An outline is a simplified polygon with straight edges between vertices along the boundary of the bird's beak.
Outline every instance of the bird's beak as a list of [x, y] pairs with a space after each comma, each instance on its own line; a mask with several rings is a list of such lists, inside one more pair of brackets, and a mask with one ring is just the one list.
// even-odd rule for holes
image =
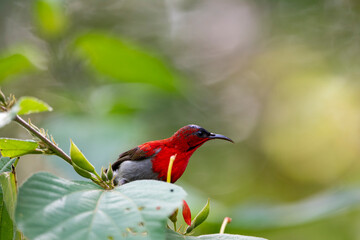
[[227, 137], [223, 135], [219, 134], [211, 133], [209, 137], [209, 139], [221, 139], [234, 143], [234, 141]]

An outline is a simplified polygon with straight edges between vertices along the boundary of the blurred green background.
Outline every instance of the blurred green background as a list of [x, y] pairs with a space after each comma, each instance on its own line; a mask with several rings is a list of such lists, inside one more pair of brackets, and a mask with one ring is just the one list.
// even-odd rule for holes
[[[32, 122], [49, 129], [62, 148], [68, 150], [70, 137], [98, 169], [115, 160], [120, 153], [143, 142], [168, 137], [180, 127], [193, 123], [212, 131], [229, 136], [236, 144], [219, 141], [208, 142], [194, 154], [184, 175], [178, 182], [189, 194], [188, 202], [193, 212], [197, 212], [209, 196], [213, 203], [209, 219], [195, 234], [218, 233], [223, 217], [228, 216], [234, 219], [225, 232], [283, 240], [360, 239], [360, 100], [359, 96], [360, 30], [360, 2], [355, 0], [286, 1], [176, 0], [75, 0], [71, 1], [49, 0], [28, 1], [0, 0], [0, 86], [6, 94], [13, 93], [18, 97], [28, 95], [37, 97], [47, 102], [54, 108], [54, 112], [32, 116]], [[45, 170], [70, 179], [78, 178], [69, 165], [57, 158], [31, 156], [20, 159], [18, 174], [21, 183], [35, 171]], [[14, 123], [0, 130], [0, 137], [29, 138], [26, 132]]]

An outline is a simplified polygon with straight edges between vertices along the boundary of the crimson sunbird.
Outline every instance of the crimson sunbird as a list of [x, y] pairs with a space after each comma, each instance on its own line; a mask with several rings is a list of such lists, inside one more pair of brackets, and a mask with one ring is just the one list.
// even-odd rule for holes
[[114, 173], [114, 181], [115, 185], [121, 185], [132, 181], [144, 179], [152, 179], [166, 181], [170, 157], [176, 155], [176, 156], [171, 173], [171, 182], [174, 183], [182, 176], [188, 164], [189, 159], [195, 151], [197, 149], [203, 144], [209, 140], [216, 139], [221, 139], [233, 142], [230, 138], [220, 134], [211, 133], [200, 126], [194, 125], [188, 125], [181, 128], [170, 137], [166, 139], [147, 142], [121, 154], [116, 162], [112, 164], [112, 169]]

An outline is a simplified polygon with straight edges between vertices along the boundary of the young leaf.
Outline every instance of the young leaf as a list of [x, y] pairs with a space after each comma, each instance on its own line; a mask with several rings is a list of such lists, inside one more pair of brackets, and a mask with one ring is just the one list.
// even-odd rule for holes
[[82, 168], [81, 168], [78, 166], [73, 162], [72, 167], [73, 165], [74, 170], [81, 176], [85, 178], [91, 179], [92, 177], [91, 173], [90, 173]]
[[83, 154], [73, 142], [71, 139], [70, 151], [70, 155], [73, 162], [79, 167], [89, 172], [95, 172], [95, 168], [94, 167], [86, 158]]
[[66, 180], [47, 173], [37, 173], [32, 176], [20, 187], [16, 212], [16, 222], [20, 230], [30, 239], [111, 239], [115, 240], [128, 239], [165, 239], [166, 223], [168, 216], [181, 206], [186, 194], [179, 186], [155, 180], [139, 180], [117, 187], [112, 190], [105, 190], [92, 183]]
[[17, 102], [15, 106], [17, 106], [19, 107], [19, 111], [17, 113], [18, 115], [22, 115], [27, 114], [40, 112], [47, 111], [52, 111], [52, 108], [46, 103], [36, 98], [32, 97], [21, 97]]
[[38, 146], [38, 142], [31, 140], [24, 140], [5, 138], [0, 138], [0, 151], [2, 156], [4, 157], [8, 157], [12, 158], [17, 157], [28, 154], [31, 154], [42, 153], [37, 150]]
[[209, 214], [210, 208], [210, 200], [209, 198], [205, 206], [204, 207], [197, 215], [193, 220], [191, 223], [191, 225], [187, 227], [186, 232], [187, 233], [189, 233], [194, 230], [194, 229], [205, 221]]

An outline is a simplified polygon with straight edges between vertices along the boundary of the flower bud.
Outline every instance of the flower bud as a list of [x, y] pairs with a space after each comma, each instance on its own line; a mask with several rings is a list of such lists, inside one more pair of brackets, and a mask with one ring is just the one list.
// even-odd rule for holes
[[182, 214], [185, 221], [187, 225], [191, 225], [191, 212], [189, 207], [186, 201], [184, 199], [183, 201], [183, 205]]
[[103, 181], [107, 181], [108, 180], [103, 168], [102, 166], [101, 171], [101, 178]]
[[178, 210], [177, 208], [174, 212], [169, 218], [173, 223], [176, 223], [177, 221]]
[[114, 179], [113, 178], [113, 172], [111, 164], [110, 164], [108, 169], [107, 172], [107, 178], [110, 180]]

